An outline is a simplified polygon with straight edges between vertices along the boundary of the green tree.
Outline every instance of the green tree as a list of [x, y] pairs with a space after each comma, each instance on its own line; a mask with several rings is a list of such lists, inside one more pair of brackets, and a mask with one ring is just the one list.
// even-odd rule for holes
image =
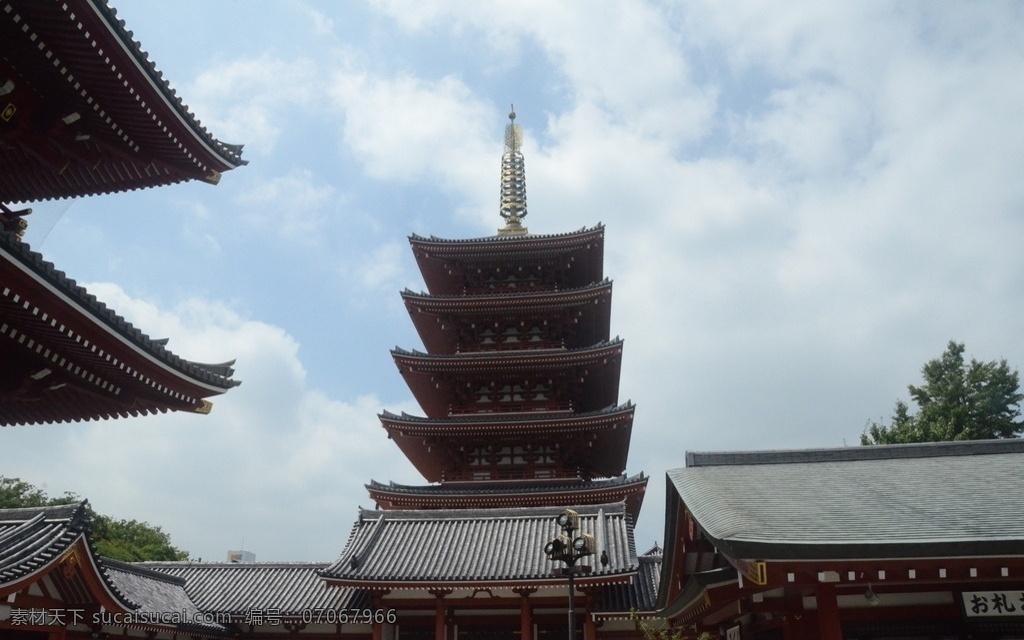
[[9, 478], [0, 476], [0, 508], [38, 507], [72, 503], [80, 501], [77, 495], [66, 493], [62, 497], [50, 498], [44, 491], [18, 478]]
[[710, 632], [706, 631], [697, 634], [693, 634], [682, 628], [671, 628], [665, 618], [659, 618], [653, 623], [641, 617], [639, 612], [636, 608], [630, 610], [630, 617], [634, 622], [635, 627], [641, 634], [644, 640], [718, 640], [718, 636]]
[[950, 341], [941, 357], [927, 362], [922, 368], [923, 385], [909, 385], [908, 390], [919, 411], [912, 415], [907, 404], [898, 399], [889, 425], [870, 421], [861, 437], [861, 445], [1006, 438], [1019, 437], [1024, 431], [1024, 423], [1018, 420], [1021, 414], [1019, 405], [1024, 397], [1020, 392], [1018, 371], [1010, 369], [1005, 359], [998, 361], [980, 362], [972, 358], [968, 364], [964, 359], [964, 344]]
[[[97, 552], [102, 556], [126, 562], [172, 560], [187, 560], [188, 553], [173, 546], [168, 534], [162, 531], [160, 527], [133, 520], [115, 519], [95, 512], [87, 505], [91, 525], [90, 538]], [[49, 506], [81, 502], [82, 498], [72, 493], [66, 493], [58, 497], [50, 497], [42, 490], [18, 478], [0, 477], [0, 508], [19, 508]]]

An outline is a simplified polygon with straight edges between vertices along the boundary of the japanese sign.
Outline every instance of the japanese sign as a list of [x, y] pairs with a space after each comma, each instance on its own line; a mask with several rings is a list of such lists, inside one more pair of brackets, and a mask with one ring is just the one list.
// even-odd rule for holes
[[1024, 591], [1019, 590], [1011, 591], [996, 591], [975, 591], [962, 593], [962, 603], [966, 617], [1024, 617]]

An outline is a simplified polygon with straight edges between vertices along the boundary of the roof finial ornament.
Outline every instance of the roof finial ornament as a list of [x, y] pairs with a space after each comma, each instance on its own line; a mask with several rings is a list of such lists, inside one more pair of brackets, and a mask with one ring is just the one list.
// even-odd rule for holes
[[497, 231], [499, 235], [522, 235], [528, 233], [528, 229], [522, 225], [522, 220], [527, 215], [525, 179], [525, 164], [521, 149], [523, 137], [521, 127], [515, 123], [516, 114], [512, 105], [509, 115], [509, 122], [506, 126], [501, 168], [500, 207], [499, 213], [507, 224]]

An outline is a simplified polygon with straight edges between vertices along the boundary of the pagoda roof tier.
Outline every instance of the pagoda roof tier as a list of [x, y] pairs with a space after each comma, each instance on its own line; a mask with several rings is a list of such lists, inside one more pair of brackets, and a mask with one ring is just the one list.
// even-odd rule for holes
[[533, 478], [540, 474], [544, 477], [614, 477], [622, 473], [626, 466], [635, 406], [629, 403], [588, 413], [538, 412], [511, 415], [498, 413], [462, 415], [450, 418], [435, 419], [385, 412], [379, 415], [383, 427], [418, 471], [430, 482], [476, 477]]
[[[554, 520], [564, 507], [466, 510], [427, 510], [405, 511], [361, 510], [347, 544], [337, 561], [320, 573], [327, 581], [341, 586], [360, 587], [372, 590], [388, 590], [473, 587], [482, 588], [507, 586], [530, 588], [564, 585], [565, 578], [555, 575], [556, 564], [543, 552], [545, 544], [561, 532]], [[633, 523], [622, 502], [574, 507], [579, 513], [579, 532], [595, 535], [596, 553], [578, 562], [590, 570], [575, 579], [580, 587], [627, 583], [635, 577], [638, 565], [633, 536]]]
[[532, 508], [573, 504], [602, 504], [625, 501], [627, 511], [634, 522], [638, 519], [648, 478], [641, 473], [636, 475], [586, 481], [580, 478], [506, 481], [447, 481], [439, 484], [414, 486], [391, 482], [386, 484], [373, 481], [366, 486], [370, 496], [382, 510], [506, 508], [514, 506]]
[[437, 419], [462, 414], [549, 411], [590, 412], [614, 405], [617, 401], [622, 349], [622, 340], [615, 340], [573, 350], [558, 349], [446, 354], [431, 354], [395, 348], [392, 355], [407, 384], [428, 417]]
[[454, 353], [467, 351], [564, 347], [577, 348], [609, 340], [612, 282], [605, 281], [576, 289], [549, 291], [514, 290], [488, 294], [448, 296], [437, 296], [405, 290], [401, 295], [427, 351], [431, 353]]
[[0, 349], [0, 425], [65, 422], [145, 414], [175, 410], [208, 413], [211, 405], [205, 398], [221, 393], [241, 383], [232, 379], [232, 363], [209, 365], [184, 360], [166, 349], [164, 340], [155, 340], [142, 333], [9, 233], [0, 232]]
[[0, 37], [4, 50], [0, 65], [0, 84], [6, 89], [0, 105], [4, 117], [0, 121], [0, 202], [23, 202], [124, 191], [196, 179], [216, 184], [221, 173], [243, 164], [241, 146], [222, 143], [211, 135], [181, 101], [105, 0], [66, 0], [62, 2], [6, 1], [0, 5]]
[[412, 235], [409, 239], [428, 290], [434, 295], [451, 295], [516, 288], [576, 288], [603, 281], [604, 226], [600, 225], [564, 234], [538, 235], [502, 235], [472, 239], [445, 239]]
[[612, 585], [604, 591], [600, 610], [593, 613], [598, 622], [610, 619], [632, 619], [645, 612], [649, 616], [655, 612], [661, 577], [662, 549], [656, 545], [638, 558], [639, 565], [636, 578], [631, 585]]

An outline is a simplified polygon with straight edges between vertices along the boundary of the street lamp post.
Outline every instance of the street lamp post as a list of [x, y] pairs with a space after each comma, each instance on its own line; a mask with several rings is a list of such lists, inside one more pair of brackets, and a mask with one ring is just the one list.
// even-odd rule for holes
[[593, 534], [581, 533], [574, 538], [573, 533], [579, 529], [579, 516], [577, 512], [567, 508], [556, 519], [563, 533], [547, 543], [544, 550], [550, 560], [563, 562], [566, 566], [555, 570], [556, 575], [566, 575], [568, 579], [568, 640], [576, 640], [576, 623], [574, 605], [574, 578], [576, 574], [585, 574], [590, 572], [591, 566], [577, 565], [577, 561], [594, 553], [595, 549], [595, 540]]

